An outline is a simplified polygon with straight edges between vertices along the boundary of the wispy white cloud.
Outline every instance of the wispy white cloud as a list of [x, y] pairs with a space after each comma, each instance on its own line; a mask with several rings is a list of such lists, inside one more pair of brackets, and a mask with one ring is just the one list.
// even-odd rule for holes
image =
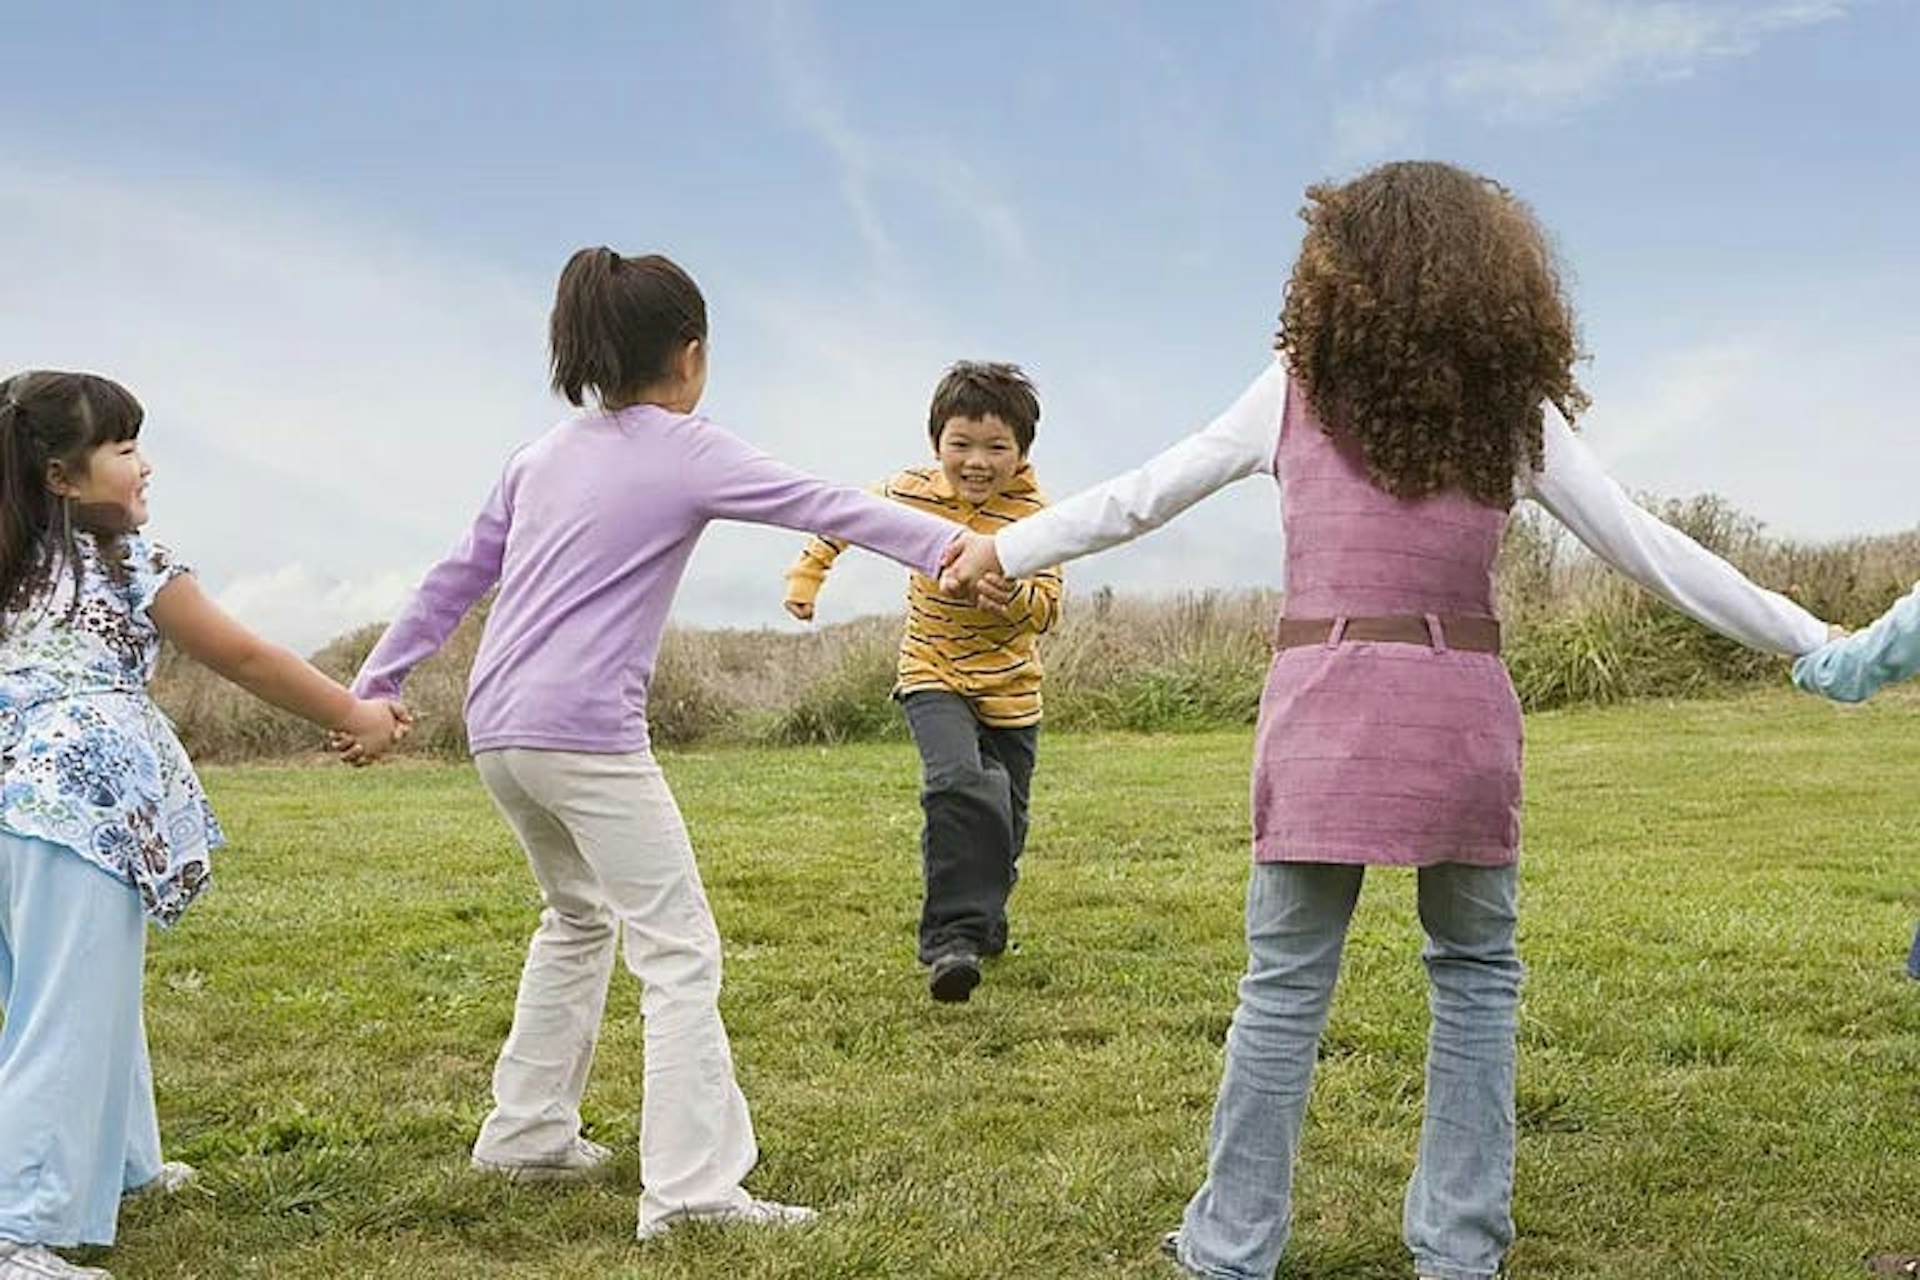
[[[231, 604], [273, 638], [304, 646], [326, 637], [309, 624], [325, 614], [337, 628], [377, 619], [391, 604], [386, 575], [416, 570], [445, 548], [486, 491], [509, 445], [557, 414], [540, 383], [546, 290], [475, 264], [437, 259], [429, 248], [297, 207], [243, 183], [104, 175], [37, 161], [0, 144], [0, 235], [11, 248], [0, 268], [0, 346], [13, 366], [93, 369], [124, 382], [148, 408], [143, 440], [154, 463], [154, 533], [173, 543], [218, 595], [243, 583]], [[312, 606], [288, 609], [285, 566], [305, 563]]]
[[1429, 69], [1411, 68], [1392, 72], [1368, 87], [1359, 97], [1344, 102], [1335, 110], [1332, 123], [1332, 147], [1336, 160], [1342, 164], [1357, 164], [1419, 150], [1417, 142], [1432, 93], [1433, 79]]
[[[0, 262], [0, 342], [10, 366], [89, 368], [124, 381], [149, 409], [143, 442], [155, 464], [153, 534], [174, 545], [229, 610], [275, 640], [307, 650], [354, 626], [387, 619], [420, 572], [457, 540], [514, 447], [569, 411], [545, 390], [545, 323], [552, 282], [438, 254], [430, 244], [343, 216], [323, 216], [246, 181], [104, 175], [40, 163], [0, 141], [0, 237], [13, 248]], [[868, 483], [925, 455], [924, 408], [937, 374], [962, 346], [914, 303], [856, 291], [779, 293], [718, 267], [705, 281], [721, 330], [706, 410], [777, 456], [845, 483]], [[800, 544], [793, 533], [717, 526], [704, 542], [676, 606], [676, 617], [698, 625], [780, 625], [781, 572]], [[901, 571], [875, 556], [855, 555], [836, 574], [826, 615], [844, 617], [898, 607]]]
[[1756, 387], [1764, 386], [1784, 344], [1779, 336], [1747, 332], [1719, 337], [1666, 355], [1640, 373], [1637, 384], [1616, 401], [1601, 395], [1588, 422], [1607, 439], [1610, 452], [1626, 458], [1667, 449], [1690, 436], [1709, 434], [1718, 438], [1729, 422], [1737, 421]]
[[303, 563], [293, 563], [263, 572], [238, 575], [219, 594], [220, 603], [238, 618], [255, 620], [256, 625], [271, 629], [276, 638], [302, 652], [310, 652], [356, 626], [390, 619], [416, 586], [418, 573], [398, 569], [374, 573], [348, 582], [316, 570]]
[[803, 130], [825, 150], [837, 168], [839, 192], [870, 261], [881, 273], [892, 274], [902, 263], [898, 235], [882, 209], [889, 200], [926, 200], [938, 216], [959, 223], [1003, 261], [1018, 265], [1028, 259], [1029, 245], [1024, 222], [1015, 206], [993, 194], [999, 186], [979, 162], [961, 153], [948, 137], [887, 133], [851, 116], [818, 34], [813, 12], [802, 0], [754, 0], [743, 7], [749, 32], [773, 72], [787, 108]]
[[[309, 650], [347, 629], [388, 618], [418, 575], [462, 533], [513, 448], [569, 411], [545, 392], [545, 327], [552, 283], [473, 265], [385, 227], [320, 216], [244, 179], [109, 176], [41, 163], [0, 141], [0, 222], [10, 233], [10, 253], [0, 260], [0, 344], [15, 367], [91, 368], [125, 382], [149, 409], [144, 442], [155, 465], [153, 530], [189, 561], [227, 608], [280, 643]], [[705, 281], [722, 333], [705, 409], [778, 457], [848, 484], [865, 484], [924, 456], [926, 395], [962, 343], [916, 302], [886, 292], [781, 292], [718, 267]], [[794, 533], [717, 526], [707, 536], [675, 609], [677, 618], [703, 626], [779, 626], [782, 570], [800, 545]], [[837, 570], [824, 616], [851, 616], [899, 607], [900, 568], [857, 554]]]
[[[320, 210], [276, 187], [274, 172], [192, 179], [177, 156], [101, 170], [45, 162], [0, 123], [0, 343], [10, 365], [90, 366], [123, 377], [149, 404], [156, 524], [238, 612], [277, 638], [304, 645], [385, 614], [396, 591], [455, 539], [511, 448], [563, 412], [543, 388], [544, 323], [557, 259], [523, 270], [445, 252], [431, 226], [404, 231], [380, 190], [336, 193], [365, 203]], [[847, 208], [831, 225], [794, 220], [791, 234], [813, 248], [844, 241], [875, 264], [871, 273], [804, 264], [761, 279], [762, 244], [680, 243], [712, 300], [718, 340], [708, 410], [778, 456], [837, 479], [863, 483], [925, 455], [924, 408], [935, 377], [957, 355], [1009, 356], [1035, 363], [1048, 409], [1036, 460], [1051, 492], [1061, 496], [1146, 457], [1232, 399], [1238, 374], [1220, 372], [1223, 343], [1247, 341], [1249, 362], [1264, 358], [1259, 321], [1224, 324], [1185, 282], [1143, 278], [1029, 309], [1002, 306], [1044, 290], [980, 288], [988, 272], [1030, 260], [1065, 277], [1084, 260], [1078, 243], [1034, 248], [996, 164], [1045, 165], [1052, 138], [1018, 139], [980, 156], [949, 139], [916, 137], [839, 77], [804, 5], [753, 6], [774, 79], [789, 127], [755, 121], [738, 146], [753, 161], [800, 144], [824, 157], [801, 204]], [[1786, 329], [1725, 320], [1711, 279], [1666, 276], [1626, 255], [1638, 315], [1657, 311], [1669, 331], [1719, 335], [1688, 351], [1632, 356], [1632, 342], [1592, 334], [1608, 366], [1590, 429], [1596, 446], [1630, 486], [1676, 495], [1712, 490], [1783, 529], [1833, 535], [1911, 524], [1920, 445], [1887, 394], [1920, 359], [1897, 261], [1845, 265], [1823, 240], [1801, 274], [1877, 271], [1880, 290], [1833, 286], [1815, 322], [1800, 295]], [[1453, 29], [1438, 46], [1423, 28], [1389, 43], [1432, 51], [1384, 71], [1347, 121], [1353, 146], [1404, 149], [1421, 119], [1448, 112], [1561, 111], [1671, 75], [1693, 74], [1854, 7], [1829, 3], [1401, 5], [1325, 0], [1328, 50], [1358, 58], [1392, 13], [1507, 24]], [[1140, 543], [1070, 568], [1075, 589], [1171, 590], [1277, 580], [1272, 485], [1252, 480]], [[676, 603], [676, 619], [697, 625], [780, 625], [781, 574], [798, 541], [786, 532], [716, 528], [704, 542]], [[1223, 154], [1271, 155], [1290, 133], [1246, 135], [1246, 115], [1225, 108], [1272, 87], [1262, 81], [1206, 89], [1169, 115], [1170, 135], [1216, 129]], [[1188, 213], [1189, 188], [1151, 173], [1134, 209], [1114, 210], [1097, 241], [1167, 260], [1169, 222]], [[1074, 29], [1144, 76], [1106, 105], [1145, 116], [1180, 85], [1181, 68], [1103, 27]], [[863, 554], [843, 561], [824, 601], [831, 617], [898, 608], [900, 570]], [[1273, 210], [1298, 198], [1269, 185], [1281, 164], [1220, 165], [1225, 207]], [[1189, 57], [1187, 18], [1149, 11], [1144, 36]], [[1126, 306], [1142, 320], [1082, 338], [1074, 320]], [[1131, 120], [1101, 119], [1102, 140], [1138, 145]], [[1496, 51], [1518, 58], [1509, 93], [1492, 63]], [[1794, 265], [1772, 256], [1758, 268], [1784, 284]], [[1646, 15], [1657, 38], [1616, 24]], [[908, 267], [930, 287], [898, 288]]]
[[1382, 7], [1383, 0], [1310, 0], [1307, 10], [1310, 36], [1310, 47], [1315, 64], [1324, 68], [1333, 66], [1347, 52], [1356, 33], [1362, 30], [1373, 13]]
[[1749, 56], [1771, 37], [1845, 17], [1852, 0], [1788, 0], [1770, 3], [1623, 3], [1618, 0], [1551, 0], [1534, 24], [1517, 24], [1514, 46], [1497, 53], [1472, 53], [1438, 70], [1437, 82], [1442, 95], [1504, 120], [1525, 122], [1558, 116], [1647, 82], [1684, 79], [1715, 63]]
[[1594, 388], [1596, 404], [1584, 427], [1589, 439], [1620, 480], [1631, 488], [1676, 498], [1715, 492], [1786, 537], [1824, 539], [1913, 528], [1919, 520], [1911, 498], [1912, 478], [1920, 474], [1920, 437], [1906, 427], [1887, 389], [1899, 384], [1899, 372], [1920, 362], [1920, 329], [1876, 323], [1864, 311], [1862, 319], [1837, 327], [1731, 322], [1719, 335], [1615, 373]]
[[752, 30], [779, 82], [787, 106], [806, 133], [825, 149], [838, 169], [838, 189], [869, 258], [884, 270], [896, 265], [896, 244], [879, 212], [876, 188], [881, 179], [882, 158], [877, 146], [848, 121], [829, 78], [821, 68], [818, 40], [808, 12], [798, 0], [765, 0], [752, 9], [761, 21]]
[[[1424, 119], [1435, 111], [1463, 112], [1505, 125], [1551, 122], [1646, 84], [1689, 78], [1718, 63], [1749, 56], [1772, 38], [1846, 17], [1861, 0], [1535, 0], [1484, 7], [1465, 20], [1449, 6], [1450, 22], [1433, 32], [1432, 53], [1389, 71], [1335, 111], [1334, 130], [1338, 154], [1348, 163], [1371, 160], [1416, 143]], [[1324, 28], [1344, 36], [1354, 23], [1370, 15], [1365, 0], [1350, 0], [1331, 9]]]
[[1120, 53], [1109, 74], [1121, 75], [1138, 87], [1125, 114], [1135, 151], [1129, 162], [1145, 166], [1154, 180], [1180, 193], [1187, 208], [1225, 200], [1234, 184], [1222, 152], [1227, 95], [1219, 78], [1188, 47], [1183, 32], [1159, 20], [1165, 12], [1150, 5], [1142, 9], [1105, 0], [1094, 0], [1084, 7], [1098, 40], [1115, 43]]

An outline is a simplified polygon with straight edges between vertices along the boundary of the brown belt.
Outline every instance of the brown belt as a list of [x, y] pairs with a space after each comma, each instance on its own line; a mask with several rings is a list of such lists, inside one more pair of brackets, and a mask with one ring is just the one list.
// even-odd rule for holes
[[1317, 644], [1335, 645], [1344, 642], [1383, 642], [1427, 645], [1437, 650], [1451, 649], [1498, 654], [1501, 646], [1501, 624], [1494, 618], [1471, 615], [1388, 615], [1335, 618], [1282, 617], [1275, 628], [1274, 646], [1281, 649]]

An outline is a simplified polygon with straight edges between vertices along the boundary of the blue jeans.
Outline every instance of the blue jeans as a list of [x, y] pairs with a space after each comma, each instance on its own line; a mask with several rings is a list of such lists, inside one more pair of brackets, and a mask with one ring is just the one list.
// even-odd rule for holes
[[1909, 978], [1920, 979], [1920, 927], [1917, 927], [1907, 962], [1906, 970]]
[[[1220, 1280], [1271, 1280], [1290, 1231], [1292, 1178], [1314, 1065], [1364, 867], [1331, 864], [1279, 863], [1254, 866], [1245, 909], [1249, 959], [1227, 1043], [1225, 1069], [1212, 1120], [1207, 1180], [1187, 1206], [1179, 1236], [1179, 1260], [1191, 1273]], [[1515, 1045], [1521, 966], [1515, 946], [1517, 867], [1482, 868], [1444, 864], [1418, 869], [1419, 914], [1428, 938], [1422, 956], [1429, 976], [1431, 1025], [1426, 1068], [1426, 1100], [1417, 1164], [1405, 1197], [1402, 1234], [1419, 1274], [1446, 1280], [1482, 1280], [1495, 1274], [1514, 1233], [1511, 1217], [1515, 1131]]]

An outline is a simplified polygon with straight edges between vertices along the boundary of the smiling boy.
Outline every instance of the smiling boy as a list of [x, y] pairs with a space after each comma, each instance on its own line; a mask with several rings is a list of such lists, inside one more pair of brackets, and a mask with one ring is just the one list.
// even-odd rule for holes
[[[1058, 569], [1046, 569], [1016, 583], [1004, 615], [940, 593], [938, 582], [917, 573], [909, 581], [907, 615], [893, 696], [901, 703], [923, 764], [921, 853], [925, 886], [918, 949], [934, 1000], [966, 1001], [981, 979], [981, 962], [1007, 949], [1007, 906], [1028, 829], [1028, 802], [1041, 716], [1041, 670], [1036, 641], [1059, 617], [1062, 584]], [[937, 465], [906, 469], [886, 482], [885, 496], [990, 535], [1046, 505], [1027, 459], [1041, 412], [1034, 386], [1017, 364], [960, 361], [947, 370], [932, 397], [927, 427]], [[816, 536], [787, 574], [786, 609], [797, 618], [811, 621], [818, 592], [843, 543]]]

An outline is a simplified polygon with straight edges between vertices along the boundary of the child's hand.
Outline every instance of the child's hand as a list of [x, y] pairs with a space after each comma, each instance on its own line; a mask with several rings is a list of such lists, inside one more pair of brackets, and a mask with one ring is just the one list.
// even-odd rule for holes
[[797, 620], [803, 621], [809, 621], [813, 620], [815, 610], [813, 602], [798, 600], [788, 600], [783, 603], [786, 611]]
[[1851, 634], [1848, 628], [1838, 624], [1828, 624], [1827, 642], [1843, 639]]
[[1016, 584], [999, 573], [989, 573], [976, 583], [973, 590], [974, 601], [977, 606], [1002, 614], [1010, 607]]
[[950, 543], [944, 555], [940, 584], [943, 594], [971, 596], [984, 605], [979, 587], [990, 574], [1004, 585], [1004, 571], [998, 556], [997, 545], [992, 537], [965, 530]]
[[329, 745], [345, 763], [357, 767], [372, 763], [403, 738], [412, 727], [413, 715], [402, 703], [359, 699], [343, 724], [329, 734]]

